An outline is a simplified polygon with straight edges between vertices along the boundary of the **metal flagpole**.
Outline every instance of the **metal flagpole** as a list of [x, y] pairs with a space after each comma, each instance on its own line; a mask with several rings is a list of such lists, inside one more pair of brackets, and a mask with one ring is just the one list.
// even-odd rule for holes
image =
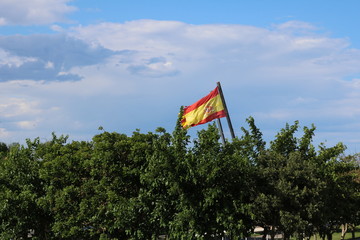
[[224, 98], [220, 82], [217, 82], [217, 84], [219, 91], [220, 95], [224, 108], [227, 120], [231, 135], [232, 139], [236, 138], [235, 137], [234, 131], [232, 125], [229, 113], [226, 105], [225, 98]]
[[225, 147], [225, 143], [226, 144], [224, 135], [222, 125], [220, 119], [221, 118], [217, 118], [218, 128], [220, 132], [220, 134], [222, 141], [222, 142]]

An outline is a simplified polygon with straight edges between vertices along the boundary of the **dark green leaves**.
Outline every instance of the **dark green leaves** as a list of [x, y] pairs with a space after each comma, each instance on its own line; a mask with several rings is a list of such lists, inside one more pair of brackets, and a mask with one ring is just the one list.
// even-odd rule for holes
[[357, 156], [343, 156], [344, 147], [341, 143], [333, 147], [320, 146], [318, 151], [312, 144], [315, 128], [304, 127], [302, 136], [298, 137], [299, 122], [287, 126], [278, 133], [273, 141], [267, 146], [253, 118], [248, 118], [249, 129], [242, 128], [243, 135], [223, 144], [219, 142], [219, 131], [213, 123], [206, 129], [200, 130], [193, 142], [178, 122], [172, 135], [162, 128], [145, 134], [137, 130], [131, 136], [103, 131], [88, 142], [74, 141], [68, 144], [68, 136], [53, 136], [52, 140], [42, 143], [37, 138], [33, 141], [28, 140], [26, 146], [0, 144], [0, 239], [25, 239], [31, 232], [34, 239], [155, 239], [160, 235], [166, 235], [171, 239], [209, 239], [226, 236], [236, 239], [248, 237], [255, 226], [263, 226], [270, 234], [270, 226], [285, 233], [286, 238], [291, 235], [308, 236], [316, 231], [325, 236], [337, 224], [359, 222], [359, 168]]

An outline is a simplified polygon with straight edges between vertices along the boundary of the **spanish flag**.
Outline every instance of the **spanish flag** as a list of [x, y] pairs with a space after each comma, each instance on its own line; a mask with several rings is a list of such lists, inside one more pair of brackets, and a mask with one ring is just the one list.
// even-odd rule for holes
[[183, 115], [181, 120], [181, 124], [185, 129], [202, 124], [204, 124], [218, 118], [226, 117], [224, 106], [222, 102], [218, 87], [217, 87], [209, 94], [193, 104], [184, 108]]

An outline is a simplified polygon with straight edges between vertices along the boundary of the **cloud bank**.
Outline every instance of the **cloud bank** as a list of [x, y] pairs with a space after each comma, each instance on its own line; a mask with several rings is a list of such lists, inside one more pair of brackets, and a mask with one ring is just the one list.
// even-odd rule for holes
[[72, 38], [62, 34], [56, 35], [40, 35], [20, 36], [22, 35], [0, 37], [0, 81], [6, 81], [20, 79], [26, 79], [50, 81], [55, 80], [80, 80], [81, 76], [67, 72], [73, 67], [97, 64], [114, 53], [110, 50], [96, 46], [90, 46], [80, 40]]
[[45, 135], [53, 131], [68, 133], [75, 138], [90, 138], [101, 124], [107, 130], [129, 133], [137, 128], [151, 132], [159, 125], [171, 130], [174, 126], [180, 105], [189, 105], [213, 89], [217, 80], [221, 81], [237, 133], [249, 115], [254, 116], [260, 127], [271, 138], [287, 122], [298, 120], [305, 125], [313, 123], [318, 127], [320, 141], [336, 142], [341, 141], [351, 144], [358, 144], [356, 137], [360, 129], [357, 120], [360, 114], [359, 97], [360, 50], [349, 47], [349, 40], [327, 36], [308, 23], [291, 21], [265, 28], [233, 24], [194, 25], [173, 21], [138, 20], [122, 23], [105, 22], [93, 25], [73, 27], [51, 35], [8, 36], [0, 38], [0, 93], [2, 97], [0, 108], [0, 138], [15, 139]]
[[30, 1], [24, 0], [2, 0], [0, 3], [0, 25], [34, 25], [50, 24], [56, 22], [61, 22], [66, 21], [65, 15], [76, 10], [76, 8], [67, 4], [71, 0], [34, 0]]

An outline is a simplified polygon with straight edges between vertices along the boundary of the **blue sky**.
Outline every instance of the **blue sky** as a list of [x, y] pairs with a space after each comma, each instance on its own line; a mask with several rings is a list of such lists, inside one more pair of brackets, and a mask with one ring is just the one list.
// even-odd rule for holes
[[[360, 38], [358, 29], [360, 2], [355, 0], [337, 1], [229, 1], [167, 1], [123, 0], [117, 1], [73, 0], [39, 0], [35, 1], [13, 0], [0, 0], [0, 142], [22, 142], [27, 138], [40, 137], [44, 142], [50, 138], [53, 131], [59, 134], [68, 134], [73, 140], [90, 140], [98, 131], [100, 125], [106, 130], [130, 134], [137, 128], [144, 132], [153, 131], [160, 126], [172, 132], [180, 105], [189, 105], [210, 92], [216, 85], [217, 80], [221, 82], [236, 134], [241, 135], [240, 127], [246, 126], [245, 119], [252, 115], [268, 142], [287, 123], [291, 124], [298, 119], [301, 127], [313, 124], [317, 127], [315, 143], [325, 142], [328, 147], [343, 141], [351, 154], [360, 150], [360, 128]], [[188, 130], [193, 137], [201, 126]]]

